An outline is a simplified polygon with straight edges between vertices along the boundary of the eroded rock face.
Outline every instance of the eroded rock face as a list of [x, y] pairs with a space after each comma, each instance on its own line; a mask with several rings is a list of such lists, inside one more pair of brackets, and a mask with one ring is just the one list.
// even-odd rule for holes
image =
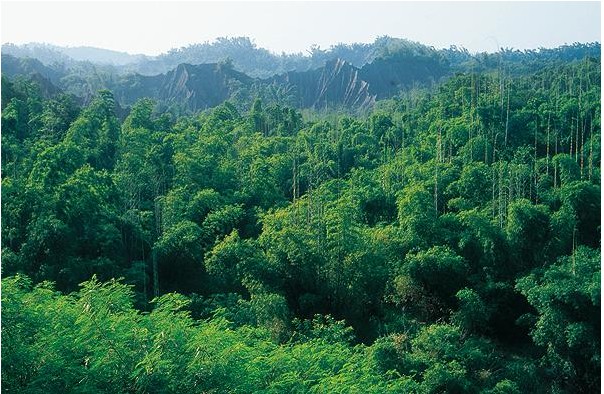
[[238, 87], [252, 82], [252, 78], [219, 64], [206, 64], [198, 65], [182, 64], [168, 73], [154, 76], [146, 76], [138, 74], [132, 74], [125, 77], [115, 87], [116, 98], [124, 104], [131, 104], [144, 97], [151, 97], [167, 105], [176, 104], [192, 111], [200, 110], [217, 106], [229, 98]]
[[150, 97], [167, 106], [175, 105], [190, 111], [202, 110], [216, 106], [231, 98], [243, 95], [249, 99], [263, 91], [280, 92], [271, 100], [282, 101], [279, 97], [288, 97], [287, 104], [300, 108], [311, 108], [318, 109], [340, 107], [356, 110], [368, 109], [379, 99], [389, 98], [414, 85], [427, 85], [447, 74], [447, 67], [427, 58], [416, 57], [377, 59], [361, 68], [356, 67], [341, 59], [329, 60], [323, 67], [306, 71], [292, 71], [266, 79], [252, 78], [243, 73], [235, 71], [229, 63], [218, 63], [194, 65], [182, 63], [168, 73], [151, 76], [132, 74], [105, 80], [98, 79], [94, 85], [86, 86], [86, 80], [77, 75], [69, 75], [66, 70], [56, 71], [33, 59], [25, 60], [3, 55], [2, 60], [3, 70], [9, 76], [38, 73], [58, 86], [79, 96], [92, 96], [97, 89], [111, 89], [120, 105], [129, 106], [142, 97]]
[[305, 71], [292, 71], [266, 79], [252, 78], [229, 67], [218, 64], [208, 64], [196, 65], [182, 64], [165, 75], [149, 77], [136, 75], [140, 81], [139, 90], [135, 95], [126, 91], [122, 96], [128, 104], [141, 97], [153, 97], [169, 105], [175, 103], [194, 111], [214, 107], [233, 96], [237, 89], [264, 86], [287, 93], [298, 108], [312, 108], [317, 109], [339, 107], [362, 110], [372, 107], [376, 100], [392, 97], [401, 91], [417, 85], [429, 85], [447, 74], [447, 66], [426, 58], [416, 57], [377, 59], [371, 63], [359, 68], [341, 59], [330, 60], [321, 68]]
[[430, 58], [419, 56], [415, 57], [394, 57], [386, 59], [377, 59], [361, 68], [356, 67], [340, 59], [329, 61], [322, 68], [303, 72], [290, 72], [270, 79], [271, 83], [292, 86], [298, 97], [299, 108], [320, 108], [336, 106], [343, 106], [348, 108], [363, 109], [372, 106], [377, 99], [383, 99], [392, 97], [403, 90], [419, 85], [425, 86], [435, 82], [447, 74], [448, 70], [447, 65], [436, 62]]
[[174, 102], [181, 103], [185, 103], [188, 108], [194, 110], [205, 109], [219, 105], [230, 97], [236, 85], [231, 81], [237, 81], [243, 84], [248, 84], [252, 82], [252, 78], [219, 64], [204, 64], [195, 66], [187, 64], [181, 64], [174, 70], [166, 74], [159, 93], [159, 99], [167, 103]]
[[359, 69], [340, 59], [335, 59], [319, 69], [301, 72], [290, 72], [264, 80], [254, 79], [223, 65], [217, 64], [209, 64], [195, 65], [183, 64], [164, 75], [153, 76], [129, 75], [116, 89], [116, 95], [120, 101], [126, 104], [135, 102], [138, 98], [153, 97], [168, 105], [178, 104], [194, 111], [214, 107], [228, 99], [242, 87], [249, 88], [253, 85], [258, 86], [272, 86], [293, 96], [293, 102], [300, 108], [321, 108], [338, 106], [356, 109], [366, 109], [374, 104], [377, 95], [369, 92], [369, 84], [361, 78]]
[[367, 82], [362, 80], [359, 75], [359, 69], [340, 59], [327, 62], [323, 68], [301, 72], [291, 72], [269, 79], [274, 84], [286, 84], [293, 88], [297, 96], [300, 108], [321, 108], [333, 106], [343, 106], [351, 108], [367, 108], [375, 103], [375, 95], [369, 93]]

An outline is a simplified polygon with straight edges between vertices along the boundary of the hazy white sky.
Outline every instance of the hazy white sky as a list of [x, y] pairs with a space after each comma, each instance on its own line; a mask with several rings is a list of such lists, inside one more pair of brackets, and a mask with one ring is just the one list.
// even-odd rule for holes
[[250, 2], [153, 2], [147, 1], [125, 2], [93, 2], [89, 1], [67, 2], [33, 2], [19, 1], [1, 3], [1, 39], [3, 43], [43, 42], [71, 46], [86, 45], [129, 52], [154, 55], [175, 47], [212, 40], [218, 37], [249, 36], [260, 46], [276, 52], [298, 52], [307, 50], [314, 43], [325, 49], [335, 43], [370, 42], [382, 35], [405, 38], [440, 48], [456, 45], [464, 47], [471, 51], [495, 51], [500, 47], [511, 47], [521, 49], [557, 46], [566, 43], [600, 41], [600, 2], [368, 2]]

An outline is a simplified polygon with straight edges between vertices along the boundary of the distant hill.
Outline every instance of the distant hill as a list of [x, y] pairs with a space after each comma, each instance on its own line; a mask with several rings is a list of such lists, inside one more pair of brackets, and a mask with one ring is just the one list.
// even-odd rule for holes
[[144, 55], [132, 55], [128, 53], [85, 46], [78, 47], [63, 47], [60, 51], [71, 58], [77, 61], [87, 61], [95, 63], [106, 64], [118, 66], [126, 65], [142, 61], [148, 57]]
[[70, 65], [79, 62], [88, 62], [104, 65], [116, 66], [116, 72], [125, 73], [138, 73], [144, 75], [155, 75], [165, 73], [184, 63], [195, 64], [217, 63], [228, 59], [232, 62], [235, 69], [254, 77], [265, 78], [291, 71], [305, 71], [322, 67], [328, 60], [341, 59], [357, 67], [361, 67], [377, 58], [386, 54], [403, 50], [435, 50], [421, 44], [402, 39], [384, 36], [377, 39], [372, 43], [337, 44], [327, 49], [313, 47], [305, 53], [276, 54], [258, 46], [247, 37], [219, 38], [212, 42], [199, 43], [180, 48], [173, 49], [157, 56], [133, 55], [123, 52], [90, 47], [64, 47], [47, 44], [32, 43], [23, 45], [6, 44], [2, 46], [2, 53], [21, 58], [35, 58], [47, 65], [63, 64]]
[[32, 43], [23, 45], [6, 44], [2, 45], [2, 53], [21, 58], [35, 58], [47, 65], [60, 64], [69, 65], [75, 62], [88, 62], [107, 65], [122, 66], [142, 61], [147, 57], [144, 55], [133, 55], [123, 52], [86, 46], [70, 47], [64, 47], [47, 44]]
[[86, 103], [99, 89], [110, 89], [121, 106], [129, 106], [142, 97], [152, 97], [162, 106], [175, 108], [180, 112], [193, 112], [213, 107], [229, 99], [242, 107], [248, 106], [256, 98], [300, 108], [347, 108], [354, 111], [371, 107], [378, 100], [390, 98], [414, 87], [428, 87], [459, 72], [498, 71], [512, 63], [515, 73], [531, 72], [549, 62], [565, 62], [592, 57], [600, 58], [600, 43], [566, 45], [558, 48], [523, 51], [505, 49], [493, 54], [471, 54], [466, 50], [453, 47], [446, 50], [439, 50], [405, 40], [383, 37], [370, 44], [335, 45], [327, 51], [315, 48], [306, 55], [276, 55], [255, 46], [248, 38], [220, 39], [213, 44], [205, 43], [182, 48], [154, 58], [86, 47], [66, 48], [31, 44], [27, 46], [6, 45], [2, 47], [2, 74], [9, 78], [35, 75], [35, 80], [44, 81], [45, 91], [61, 90], [79, 97]]
[[33, 74], [38, 74], [43, 76], [55, 84], [59, 84], [62, 77], [66, 74], [66, 70], [57, 66], [53, 67], [45, 66], [42, 62], [35, 58], [20, 58], [2, 53], [1, 62], [2, 74], [10, 78], [20, 75], [27, 76]]

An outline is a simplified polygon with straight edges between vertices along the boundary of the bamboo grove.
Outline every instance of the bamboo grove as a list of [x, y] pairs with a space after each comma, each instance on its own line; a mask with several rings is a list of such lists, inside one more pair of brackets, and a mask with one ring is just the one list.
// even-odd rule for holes
[[380, 101], [364, 115], [335, 110], [310, 113], [258, 100], [244, 110], [230, 101], [201, 113], [179, 116], [157, 111], [153, 100], [141, 99], [120, 119], [111, 92], [102, 90], [85, 106], [66, 94], [45, 97], [34, 80], [2, 78], [2, 391], [26, 393], [172, 393], [247, 392], [588, 393], [600, 391], [600, 59], [587, 57], [576, 61], [546, 61], [531, 68], [520, 62], [503, 62], [493, 54], [494, 67], [467, 69], [430, 88], [409, 90], [392, 99]]

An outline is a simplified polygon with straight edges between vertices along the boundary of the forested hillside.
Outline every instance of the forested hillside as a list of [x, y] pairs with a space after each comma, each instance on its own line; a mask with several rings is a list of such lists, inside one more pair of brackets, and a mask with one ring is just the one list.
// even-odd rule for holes
[[[458, 73], [500, 72], [515, 76], [535, 72], [544, 67], [600, 56], [600, 43], [564, 45], [558, 48], [520, 51], [503, 49], [496, 53], [469, 54], [467, 50], [453, 47], [444, 51], [406, 40], [383, 37], [370, 44], [335, 45], [328, 50], [314, 49], [307, 55], [276, 55], [256, 46], [247, 38], [220, 39], [211, 44], [205, 43], [171, 51], [152, 60], [146, 57], [139, 63], [132, 63], [130, 68], [110, 64], [117, 55], [110, 51], [106, 58], [96, 56], [105, 52], [96, 48], [90, 61], [76, 61], [66, 55], [78, 50], [90, 53], [86, 48], [64, 48], [32, 44], [23, 46], [3, 45], [2, 72], [7, 77], [29, 76], [38, 80], [50, 89], [58, 90], [74, 96], [81, 105], [88, 105], [99, 90], [111, 90], [119, 107], [128, 108], [141, 98], [153, 98], [157, 103], [157, 111], [170, 113], [175, 116], [188, 115], [230, 101], [239, 111], [246, 112], [258, 97], [266, 105], [276, 104], [296, 109], [329, 110], [350, 113], [365, 112], [373, 107], [376, 100], [388, 99], [418, 89], [431, 89]], [[163, 65], [151, 72], [159, 64]]]
[[[150, 87], [129, 109], [119, 104], [125, 90], [98, 90], [89, 102], [56, 87], [48, 78], [17, 72], [2, 79], [2, 391], [9, 393], [248, 393], [252, 392], [417, 393], [590, 393], [600, 392], [600, 299], [601, 63], [598, 44], [520, 53], [511, 51], [467, 57], [460, 51], [438, 53], [439, 63], [427, 53], [390, 52], [365, 64], [335, 63], [346, 75], [310, 70], [268, 78], [264, 88], [244, 94], [235, 83], [257, 85], [227, 62], [210, 65], [181, 65], [171, 74], [170, 97], [215, 101], [175, 114]], [[322, 91], [325, 102], [336, 94], [370, 100], [359, 113], [351, 100], [335, 106], [288, 103], [275, 81], [301, 85], [316, 73], [340, 88]], [[215, 96], [190, 95], [194, 84]], [[356, 80], [355, 90], [341, 89], [342, 81]], [[400, 66], [411, 63], [419, 65], [412, 73]], [[36, 70], [48, 66], [28, 61]], [[358, 81], [374, 78], [367, 87]]]
[[[430, 50], [426, 46], [407, 40], [384, 36], [371, 43], [336, 44], [325, 50], [313, 45], [306, 53], [276, 54], [257, 46], [249, 37], [218, 38], [213, 42], [206, 42], [173, 49], [157, 56], [130, 55], [126, 53], [86, 47], [62, 47], [53, 45], [32, 43], [23, 45], [2, 44], [2, 53], [19, 58], [35, 58], [47, 66], [60, 65], [71, 67], [83, 62], [94, 63], [112, 67], [114, 71], [122, 73], [135, 72], [144, 75], [154, 75], [166, 73], [183, 63], [192, 64], [216, 63], [231, 58], [236, 69], [253, 77], [265, 78], [292, 71], [306, 71], [321, 67], [328, 61], [339, 58], [357, 67], [361, 67], [378, 57], [400, 51], [421, 51]], [[458, 56], [466, 60], [471, 56], [467, 51], [460, 51]]]

